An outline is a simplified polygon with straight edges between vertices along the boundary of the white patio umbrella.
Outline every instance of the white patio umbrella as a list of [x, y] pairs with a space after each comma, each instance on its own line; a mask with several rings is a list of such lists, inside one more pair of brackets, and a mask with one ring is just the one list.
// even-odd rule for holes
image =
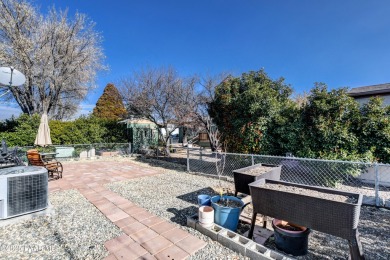
[[48, 122], [48, 117], [46, 113], [44, 113], [41, 118], [41, 119], [38, 131], [34, 144], [40, 146], [46, 146], [52, 144], [51, 138], [50, 135], [50, 130]]

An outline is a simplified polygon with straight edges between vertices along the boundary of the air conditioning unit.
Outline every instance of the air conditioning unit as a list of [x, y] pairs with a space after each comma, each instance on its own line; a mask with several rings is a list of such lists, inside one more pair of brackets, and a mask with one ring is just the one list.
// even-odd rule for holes
[[45, 209], [48, 205], [48, 173], [46, 169], [42, 167], [30, 166], [18, 166], [14, 167], [0, 169], [0, 219], [5, 219]]

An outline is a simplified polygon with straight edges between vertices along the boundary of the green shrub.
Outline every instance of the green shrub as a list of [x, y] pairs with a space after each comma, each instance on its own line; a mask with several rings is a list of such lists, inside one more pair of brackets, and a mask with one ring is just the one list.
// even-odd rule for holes
[[[124, 124], [121, 124], [114, 120], [109, 120], [101, 119], [91, 116], [82, 116], [73, 121], [69, 121], [49, 120], [49, 124], [51, 135], [52, 143], [57, 145], [74, 144], [86, 144], [106, 142], [127, 142], [126, 130]], [[12, 118], [0, 123], [0, 139], [6, 139], [8, 146], [33, 146], [40, 122], [40, 116], [36, 114], [30, 117], [26, 114], [22, 114], [19, 118]]]
[[33, 146], [38, 129], [40, 121], [40, 116], [36, 114], [30, 117], [26, 114], [22, 114], [19, 118], [12, 118], [2, 123], [1, 129], [3, 130], [0, 134], [0, 139], [5, 139], [9, 147], [10, 146]]

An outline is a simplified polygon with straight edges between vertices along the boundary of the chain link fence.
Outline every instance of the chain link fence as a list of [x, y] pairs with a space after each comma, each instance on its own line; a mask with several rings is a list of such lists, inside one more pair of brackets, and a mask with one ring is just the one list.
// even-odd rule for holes
[[[170, 159], [176, 163], [187, 164], [187, 171], [217, 176], [217, 165], [220, 170], [222, 176], [233, 179], [233, 170], [234, 170], [261, 163], [266, 164], [282, 165], [281, 180], [301, 184], [324, 187], [335, 188], [344, 191], [360, 193], [364, 195], [366, 203], [374, 203], [378, 206], [383, 206], [390, 207], [390, 164], [380, 164], [340, 161], [324, 160], [290, 157], [245, 154], [229, 153], [217, 153], [202, 149], [196, 148], [185, 148], [175, 147], [172, 152]], [[53, 145], [46, 148], [39, 148], [41, 152], [52, 152], [56, 153], [56, 158], [60, 160], [67, 160], [90, 159], [108, 156], [127, 156], [131, 155], [134, 149], [131, 143], [97, 143], [91, 144]], [[18, 147], [18, 156], [23, 162], [27, 162], [26, 151], [35, 147]], [[158, 159], [160, 155], [152, 155]]]
[[91, 144], [80, 144], [58, 145], [52, 145], [48, 147], [35, 147], [31, 146], [19, 147], [17, 148], [18, 156], [23, 162], [27, 163], [26, 152], [31, 149], [37, 149], [41, 152], [47, 153], [48, 152], [56, 153], [56, 159], [64, 161], [68, 160], [87, 159], [92, 159], [101, 157], [116, 156], [118, 155], [123, 156], [129, 156], [132, 152], [132, 147], [131, 143], [95, 143]]
[[364, 195], [364, 202], [369, 204], [390, 207], [390, 164], [381, 164], [365, 163], [345, 161], [324, 160], [290, 157], [227, 153], [216, 153], [202, 149], [189, 148], [187, 152], [187, 170], [191, 172], [196, 172], [211, 175], [218, 175], [217, 168], [220, 169], [221, 176], [233, 178], [233, 170], [242, 168], [256, 164], [265, 164], [282, 165], [281, 180], [301, 184], [324, 187], [334, 188], [344, 191], [360, 193]]

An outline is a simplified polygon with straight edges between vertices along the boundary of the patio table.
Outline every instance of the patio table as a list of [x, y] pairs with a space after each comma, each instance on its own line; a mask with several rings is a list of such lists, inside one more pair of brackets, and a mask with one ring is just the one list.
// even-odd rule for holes
[[51, 160], [56, 158], [56, 155], [59, 153], [53, 152], [50, 152], [46, 153], [39, 153], [42, 159], [42, 160], [47, 161]]

